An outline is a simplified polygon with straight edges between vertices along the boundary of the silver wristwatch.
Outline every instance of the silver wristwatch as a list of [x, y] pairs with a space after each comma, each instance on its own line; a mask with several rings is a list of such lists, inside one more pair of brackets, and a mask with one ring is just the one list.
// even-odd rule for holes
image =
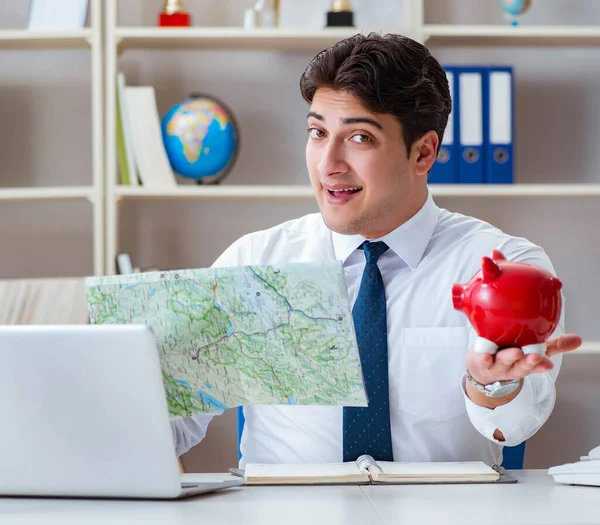
[[499, 398], [507, 395], [515, 391], [519, 386], [521, 380], [515, 380], [497, 381], [488, 385], [484, 385], [476, 381], [467, 370], [466, 375], [468, 381], [479, 391], [491, 398]]

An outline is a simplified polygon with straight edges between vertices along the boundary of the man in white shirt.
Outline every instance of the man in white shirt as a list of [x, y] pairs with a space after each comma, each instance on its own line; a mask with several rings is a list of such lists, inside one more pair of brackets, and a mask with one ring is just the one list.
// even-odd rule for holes
[[[548, 418], [555, 404], [555, 380], [561, 364], [561, 353], [579, 348], [582, 339], [575, 335], [564, 335], [564, 314], [545, 356], [525, 355], [519, 348], [500, 349], [495, 355], [476, 354], [472, 349], [476, 335], [465, 315], [452, 308], [451, 284], [467, 282], [480, 267], [481, 258], [499, 249], [507, 259], [539, 265], [554, 273], [553, 266], [542, 249], [523, 238], [512, 237], [482, 221], [438, 208], [427, 189], [427, 176], [435, 160], [452, 105], [445, 70], [423, 45], [402, 36], [357, 35], [333, 46], [313, 59], [301, 77], [301, 93], [309, 105], [306, 162], [320, 212], [241, 237], [222, 254], [213, 266], [257, 265], [339, 259], [343, 262], [350, 299], [355, 304], [367, 265], [382, 283], [383, 311], [374, 320], [384, 318], [387, 346], [375, 359], [386, 360], [388, 367], [373, 367], [376, 382], [370, 387], [371, 408], [387, 419], [374, 425], [385, 435], [372, 436], [374, 441], [387, 439], [386, 457], [361, 442], [350, 422], [361, 414], [348, 415], [345, 407], [244, 406], [245, 424], [241, 444], [241, 463], [303, 463], [336, 462], [351, 459], [358, 450], [396, 461], [443, 461], [482, 460], [489, 464], [501, 462], [503, 446], [515, 446], [532, 436]], [[177, 455], [181, 455], [203, 438], [214, 413], [172, 422]], [[476, 387], [502, 381], [505, 386], [491, 398]], [[373, 345], [359, 341], [361, 360], [371, 359]], [[371, 246], [382, 247], [370, 264], [366, 264]], [[348, 453], [347, 449], [358, 441], [359, 448]], [[388, 395], [379, 396], [381, 384]]]

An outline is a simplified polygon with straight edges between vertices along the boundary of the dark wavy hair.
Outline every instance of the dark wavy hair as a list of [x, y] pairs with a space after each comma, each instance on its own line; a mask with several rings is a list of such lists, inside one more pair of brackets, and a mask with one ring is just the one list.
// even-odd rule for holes
[[443, 68], [425, 46], [407, 37], [399, 35], [371, 33], [367, 35], [358, 34], [343, 40], [316, 55], [307, 66], [300, 79], [300, 88], [303, 99], [310, 104], [318, 88], [327, 88], [347, 92], [358, 98], [372, 113], [385, 113], [395, 115], [401, 123], [403, 135], [408, 155], [414, 142], [431, 130], [436, 132], [441, 143], [451, 109], [452, 102], [447, 77]]

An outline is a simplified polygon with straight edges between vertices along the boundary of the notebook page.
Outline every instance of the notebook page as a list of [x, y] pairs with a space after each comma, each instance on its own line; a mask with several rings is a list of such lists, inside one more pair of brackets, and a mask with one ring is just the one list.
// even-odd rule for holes
[[478, 461], [465, 462], [378, 462], [384, 473], [383, 478], [389, 476], [407, 478], [449, 478], [454, 479], [469, 478], [496, 479], [500, 476], [494, 469], [482, 462]]
[[346, 463], [301, 464], [247, 464], [245, 470], [245, 475], [246, 479], [265, 479], [306, 480], [324, 478], [329, 479], [355, 477], [368, 479], [368, 476], [360, 473], [357, 468], [356, 463], [352, 462]]

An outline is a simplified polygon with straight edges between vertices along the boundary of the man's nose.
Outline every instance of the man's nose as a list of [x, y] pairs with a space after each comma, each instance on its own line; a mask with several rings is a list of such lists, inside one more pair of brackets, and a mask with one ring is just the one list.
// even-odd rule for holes
[[347, 171], [347, 163], [345, 158], [343, 145], [338, 143], [335, 141], [330, 141], [322, 151], [322, 155], [317, 167], [320, 175], [324, 177], [337, 173], [343, 173]]

